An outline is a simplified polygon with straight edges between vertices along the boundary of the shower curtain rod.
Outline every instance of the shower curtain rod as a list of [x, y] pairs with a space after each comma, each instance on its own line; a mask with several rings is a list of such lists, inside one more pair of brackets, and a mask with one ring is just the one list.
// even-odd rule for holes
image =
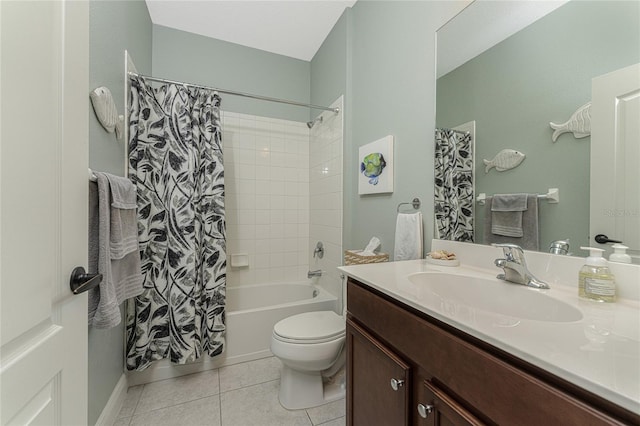
[[129, 75], [144, 78], [148, 80], [164, 83], [173, 84], [216, 91], [220, 93], [250, 98], [264, 101], [282, 103], [297, 106], [329, 111], [333, 111], [336, 115], [340, 112], [340, 108], [334, 108], [303, 103], [287, 100], [263, 96], [240, 92], [222, 89], [206, 86], [170, 80], [156, 77], [148, 76], [132, 72], [128, 72]]

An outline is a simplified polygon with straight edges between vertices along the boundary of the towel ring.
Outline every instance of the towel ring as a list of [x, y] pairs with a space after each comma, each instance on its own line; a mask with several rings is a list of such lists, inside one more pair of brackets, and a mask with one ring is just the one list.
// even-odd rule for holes
[[401, 206], [406, 205], [412, 205], [413, 207], [413, 209], [417, 210], [419, 209], [421, 205], [421, 201], [417, 197], [413, 199], [412, 202], [403, 202], [398, 204], [397, 209], [397, 213], [401, 212], [400, 211]]

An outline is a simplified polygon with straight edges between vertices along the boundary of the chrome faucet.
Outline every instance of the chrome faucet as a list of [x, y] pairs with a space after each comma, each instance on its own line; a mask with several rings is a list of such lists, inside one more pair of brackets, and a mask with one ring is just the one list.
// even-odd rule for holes
[[497, 278], [507, 281], [540, 289], [550, 289], [548, 284], [538, 279], [528, 270], [525, 259], [523, 250], [520, 246], [513, 244], [500, 244], [494, 243], [493, 246], [503, 248], [504, 258], [496, 259], [494, 263], [498, 267], [503, 268], [504, 274], [497, 275]]
[[323, 271], [321, 270], [317, 270], [311, 271], [312, 270], [308, 271], [308, 278], [310, 279], [314, 277], [321, 277]]

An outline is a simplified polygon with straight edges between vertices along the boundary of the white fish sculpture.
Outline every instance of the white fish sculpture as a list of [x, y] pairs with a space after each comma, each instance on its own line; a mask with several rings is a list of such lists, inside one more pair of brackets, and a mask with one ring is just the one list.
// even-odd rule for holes
[[525, 154], [515, 150], [511, 149], [502, 149], [493, 159], [489, 160], [484, 159], [483, 161], [486, 166], [485, 169], [485, 173], [488, 173], [491, 168], [495, 167], [499, 171], [503, 171], [511, 169], [516, 167], [526, 158]]
[[555, 142], [560, 135], [564, 133], [572, 132], [575, 138], [583, 138], [589, 136], [591, 133], [591, 102], [588, 102], [577, 109], [572, 115], [569, 120], [562, 124], [558, 124], [551, 122], [549, 124], [554, 131], [552, 137], [552, 141]]
[[123, 136], [124, 124], [124, 115], [118, 115], [116, 106], [110, 90], [104, 86], [97, 88], [90, 93], [90, 98], [97, 118], [108, 133], [113, 133], [115, 129], [116, 139], [120, 140]]

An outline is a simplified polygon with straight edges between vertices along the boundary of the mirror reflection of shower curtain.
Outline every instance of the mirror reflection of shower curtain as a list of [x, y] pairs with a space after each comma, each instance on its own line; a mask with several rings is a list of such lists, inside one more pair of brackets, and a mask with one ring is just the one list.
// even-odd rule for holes
[[474, 193], [473, 182], [473, 147], [472, 138], [469, 133], [462, 134], [449, 129], [436, 129], [435, 136], [435, 187], [434, 204], [436, 232], [436, 236], [440, 239], [468, 242], [473, 242]]
[[144, 281], [142, 294], [127, 302], [126, 349], [127, 370], [142, 370], [155, 360], [169, 358], [173, 363], [184, 364], [196, 360], [204, 353], [214, 356], [222, 353], [225, 340], [226, 257], [223, 162], [221, 141], [220, 98], [216, 92], [167, 83], [153, 89], [143, 77], [131, 77], [129, 129], [129, 176], [137, 187], [139, 240]]

